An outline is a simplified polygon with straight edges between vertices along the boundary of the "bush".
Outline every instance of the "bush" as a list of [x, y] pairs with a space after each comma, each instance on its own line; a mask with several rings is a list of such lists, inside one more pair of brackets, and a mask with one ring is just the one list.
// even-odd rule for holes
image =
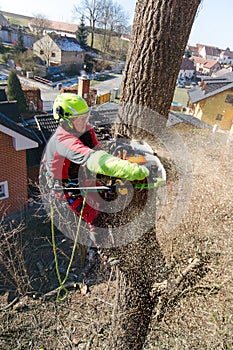
[[19, 111], [22, 113], [26, 111], [27, 109], [27, 105], [25, 96], [22, 89], [20, 81], [17, 75], [15, 70], [11, 70], [8, 79], [7, 92], [7, 96], [9, 101], [15, 101], [15, 99], [18, 103]]

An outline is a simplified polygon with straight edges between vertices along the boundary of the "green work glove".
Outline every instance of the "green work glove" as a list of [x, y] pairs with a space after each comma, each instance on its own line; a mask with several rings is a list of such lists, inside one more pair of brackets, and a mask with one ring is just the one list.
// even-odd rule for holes
[[146, 167], [135, 164], [128, 161], [113, 156], [102, 150], [91, 153], [87, 161], [87, 169], [96, 174], [101, 174], [117, 178], [121, 178], [126, 179], [130, 181], [138, 180], [142, 180], [148, 176], [149, 176], [149, 171]]

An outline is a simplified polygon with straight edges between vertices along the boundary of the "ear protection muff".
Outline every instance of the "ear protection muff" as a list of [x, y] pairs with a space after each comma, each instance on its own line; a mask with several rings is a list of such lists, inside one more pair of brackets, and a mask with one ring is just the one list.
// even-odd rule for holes
[[57, 113], [59, 117], [59, 121], [61, 118], [61, 120], [66, 121], [70, 128], [73, 129], [73, 125], [71, 121], [69, 119], [66, 114], [67, 114], [69, 113], [64, 113], [64, 110], [62, 106], [57, 106], [56, 109], [56, 113]]
[[64, 118], [64, 110], [61, 106], [57, 106], [59, 107], [56, 107], [56, 113], [58, 114], [59, 118]]

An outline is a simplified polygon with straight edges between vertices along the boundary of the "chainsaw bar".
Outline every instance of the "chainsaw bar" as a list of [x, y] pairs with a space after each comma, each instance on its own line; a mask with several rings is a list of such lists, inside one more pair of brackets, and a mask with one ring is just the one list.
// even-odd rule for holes
[[111, 188], [106, 186], [88, 186], [84, 187], [56, 187], [52, 188], [52, 190], [57, 191], [64, 191], [62, 190], [71, 191], [85, 190], [90, 191], [96, 191], [111, 190]]
[[[113, 189], [111, 188], [116, 186], [115, 185], [111, 187], [105, 186], [92, 186], [74, 187], [55, 187], [51, 190], [58, 191], [79, 191], [77, 190], [84, 191], [102, 191], [109, 191]], [[144, 184], [132, 184], [132, 186], [136, 189], [152, 189], [158, 187], [165, 182], [162, 178], [158, 178], [157, 177], [156, 182]]]

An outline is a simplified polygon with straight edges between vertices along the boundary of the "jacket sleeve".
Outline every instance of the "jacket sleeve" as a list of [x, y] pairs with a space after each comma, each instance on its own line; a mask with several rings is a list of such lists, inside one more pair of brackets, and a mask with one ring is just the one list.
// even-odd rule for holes
[[142, 180], [149, 176], [149, 170], [145, 166], [141, 166], [135, 163], [132, 163], [127, 160], [123, 160], [119, 158], [113, 156], [104, 151], [99, 150], [94, 152], [89, 155], [87, 162], [87, 169], [96, 174], [101, 174], [117, 178], [121, 178], [126, 179], [130, 181], [138, 180]]

